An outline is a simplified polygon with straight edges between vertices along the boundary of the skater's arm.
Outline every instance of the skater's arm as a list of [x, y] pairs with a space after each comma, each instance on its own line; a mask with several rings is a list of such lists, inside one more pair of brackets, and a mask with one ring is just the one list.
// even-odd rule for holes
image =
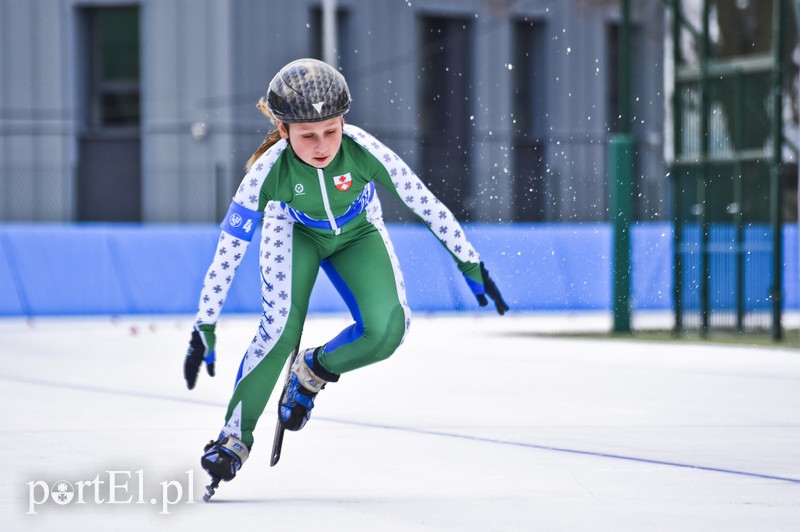
[[285, 146], [286, 142], [279, 142], [262, 155], [246, 174], [232, 201], [228, 212], [220, 225], [221, 230], [212, 261], [205, 274], [189, 346], [184, 364], [184, 376], [189, 389], [194, 388], [201, 365], [205, 362], [209, 375], [214, 376], [216, 335], [215, 328], [235, 274], [253, 238], [255, 231], [263, 216], [263, 210], [270, 205], [270, 195], [264, 186], [271, 168]]
[[398, 155], [368, 133], [352, 125], [347, 125], [344, 132], [369, 152], [382, 165], [382, 171], [376, 172], [375, 179], [387, 190], [392, 193], [423, 221], [451, 254], [481, 306], [487, 306], [486, 295], [494, 301], [498, 312], [502, 314], [508, 309], [495, 284], [489, 277], [477, 251], [467, 239], [462, 226], [447, 206], [438, 199]]
[[203, 284], [197, 312], [184, 365], [184, 376], [189, 389], [194, 388], [201, 365], [205, 362], [209, 376], [215, 376], [215, 346], [216, 342], [215, 327], [226, 298], [235, 273], [245, 253], [262, 213], [246, 209], [234, 201], [221, 226], [221, 230], [213, 260], [206, 273]]
[[244, 208], [234, 200], [221, 226], [221, 230], [213, 260], [207, 271], [205, 276], [186, 359], [184, 365], [184, 376], [189, 389], [194, 388], [201, 365], [205, 362], [209, 376], [215, 376], [215, 347], [216, 341], [215, 328], [234, 276], [251, 241], [255, 229], [263, 213]]
[[270, 198], [269, 187], [265, 186], [270, 170], [286, 146], [286, 142], [281, 140], [264, 153], [248, 170], [234, 196], [228, 212], [220, 225], [221, 231], [213, 259], [205, 275], [195, 320], [196, 325], [204, 324], [211, 325], [216, 324], [225, 301], [234, 275], [248, 248]]
[[[195, 320], [195, 325], [206, 324], [216, 324], [228, 294], [232, 281], [249, 245], [250, 241], [236, 236], [223, 229], [220, 233], [213, 259], [205, 275]], [[253, 221], [254, 226], [259, 222]]]
[[375, 179], [388, 191], [393, 194], [421, 219], [448, 250], [459, 265], [462, 272], [477, 269], [480, 261], [480, 256], [467, 239], [461, 225], [446, 205], [439, 200], [400, 157], [370, 134], [352, 125], [347, 125], [344, 132], [371, 153], [384, 169], [376, 174]]

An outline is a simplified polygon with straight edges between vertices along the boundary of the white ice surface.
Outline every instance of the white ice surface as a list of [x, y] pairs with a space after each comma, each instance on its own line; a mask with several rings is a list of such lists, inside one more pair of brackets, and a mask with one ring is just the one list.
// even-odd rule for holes
[[[240, 357], [255, 331], [255, 317], [227, 317], [220, 323], [217, 377], [201, 374], [196, 390], [186, 391], [181, 366], [191, 324], [190, 317], [0, 320], [0, 420], [3, 426], [0, 530], [183, 530], [187, 531], [412, 530], [478, 531], [627, 530], [800, 530], [800, 350], [539, 337], [530, 332], [570, 328], [608, 328], [608, 317], [522, 315], [501, 317], [476, 315], [416, 317], [406, 342], [390, 360], [346, 375], [321, 393], [312, 420], [302, 432], [286, 434], [283, 458], [277, 468], [268, 467], [277, 396], [273, 394], [258, 429], [252, 456], [235, 480], [221, 486], [211, 503], [200, 500], [207, 478], [198, 464], [203, 445], [219, 431]], [[30, 482], [109, 480], [108, 471], [131, 471], [133, 475], [114, 496], [122, 504], [97, 503], [88, 484], [83, 505], [46, 503], [31, 508]], [[307, 323], [303, 345], [322, 344], [347, 323], [343, 316], [313, 317]], [[173, 500], [181, 483], [184, 497], [163, 515], [162, 482], [171, 482]], [[194, 503], [188, 504], [190, 470]], [[37, 486], [33, 498], [41, 500], [44, 488]], [[98, 495], [109, 497], [106, 483]]]

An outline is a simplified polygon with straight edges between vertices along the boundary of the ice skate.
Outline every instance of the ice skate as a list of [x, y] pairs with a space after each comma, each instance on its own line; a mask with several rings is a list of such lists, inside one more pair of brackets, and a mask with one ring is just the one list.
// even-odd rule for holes
[[238, 471], [247, 459], [249, 455], [249, 448], [240, 440], [232, 436], [221, 436], [219, 440], [209, 442], [205, 447], [201, 460], [201, 464], [213, 481], [206, 488], [206, 492], [202, 498], [207, 502], [213, 496], [221, 481], [229, 481], [233, 479]]
[[310, 417], [311, 411], [314, 406], [314, 399], [327, 383], [338, 381], [339, 375], [331, 373], [323, 368], [317, 359], [320, 348], [301, 351], [292, 364], [290, 377], [285, 386], [280, 400], [279, 413], [280, 422], [286, 430], [295, 431], [302, 429]]

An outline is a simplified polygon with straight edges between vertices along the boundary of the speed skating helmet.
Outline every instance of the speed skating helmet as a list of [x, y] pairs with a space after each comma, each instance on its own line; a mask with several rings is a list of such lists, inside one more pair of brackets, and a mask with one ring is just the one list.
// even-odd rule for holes
[[267, 106], [276, 120], [285, 123], [311, 122], [322, 121], [348, 113], [351, 101], [350, 93], [344, 76], [330, 65], [315, 59], [305, 58], [293, 61], [282, 68], [271, 81], [267, 93]]

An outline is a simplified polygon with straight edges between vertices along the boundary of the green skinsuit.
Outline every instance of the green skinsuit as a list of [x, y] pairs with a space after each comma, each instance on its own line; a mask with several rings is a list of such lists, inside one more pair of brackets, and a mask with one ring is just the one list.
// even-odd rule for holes
[[457, 220], [396, 154], [360, 128], [345, 124], [341, 149], [325, 169], [316, 169], [299, 160], [285, 140], [281, 140], [260, 157], [245, 176], [222, 225], [222, 230], [213, 262], [206, 275], [196, 320], [198, 325], [215, 325], [235, 272], [251, 240], [255, 228], [263, 216], [260, 250], [262, 313], [258, 330], [240, 365], [222, 433], [236, 437], [249, 446], [253, 444], [253, 432], [288, 357], [300, 341], [312, 288], [321, 266], [348, 306], [355, 322], [324, 345], [318, 360], [331, 373], [341, 374], [389, 357], [400, 345], [411, 321], [402, 276], [383, 221], [374, 182], [392, 192], [426, 223], [452, 255], [475, 293], [484, 293], [478, 255], [467, 240]]

